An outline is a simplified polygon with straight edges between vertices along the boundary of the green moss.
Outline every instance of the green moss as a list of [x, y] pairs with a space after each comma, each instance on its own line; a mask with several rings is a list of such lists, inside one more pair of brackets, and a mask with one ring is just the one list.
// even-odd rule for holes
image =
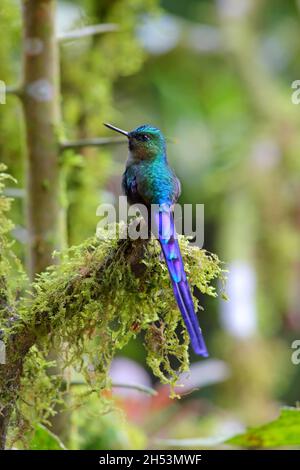
[[[61, 256], [61, 264], [51, 268], [40, 276], [33, 286], [33, 291], [30, 297], [25, 298], [19, 307], [21, 317], [28, 327], [37, 331], [40, 351], [33, 349], [28, 355], [22, 390], [26, 394], [27, 382], [32, 396], [33, 392], [32, 379], [27, 380], [31, 370], [28, 364], [37, 362], [37, 354], [45, 358], [50, 347], [56, 347], [58, 351], [63, 351], [61, 361], [65, 366], [72, 366], [81, 371], [90, 387], [97, 390], [109, 387], [108, 370], [113, 357], [134, 337], [144, 331], [148, 365], [156, 376], [164, 383], [175, 385], [179, 373], [189, 369], [188, 347], [190, 342], [174, 299], [166, 266], [158, 259], [159, 247], [154, 239], [146, 247], [143, 262], [146, 270], [141, 278], [137, 278], [132, 274], [126, 257], [129, 241], [91, 239], [80, 246], [69, 250]], [[210, 282], [223, 275], [220, 263], [216, 256], [189, 245], [186, 239], [181, 238], [180, 243], [184, 259], [187, 266], [191, 284], [198, 287], [202, 293], [215, 297], [216, 291]], [[41, 394], [43, 400], [46, 393], [44, 390]], [[174, 369], [174, 357], [176, 365]]]

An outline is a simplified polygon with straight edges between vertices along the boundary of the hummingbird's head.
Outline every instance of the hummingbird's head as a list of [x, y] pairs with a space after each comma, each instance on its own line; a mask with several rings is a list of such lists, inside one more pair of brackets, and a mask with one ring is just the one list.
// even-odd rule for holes
[[129, 149], [132, 157], [137, 160], [145, 160], [154, 158], [159, 155], [165, 155], [166, 145], [165, 139], [161, 131], [157, 128], [153, 127], [149, 125], [143, 125], [136, 128], [129, 132], [123, 130], [115, 127], [109, 124], [103, 124], [107, 127], [118, 132], [127, 136], [129, 143]]

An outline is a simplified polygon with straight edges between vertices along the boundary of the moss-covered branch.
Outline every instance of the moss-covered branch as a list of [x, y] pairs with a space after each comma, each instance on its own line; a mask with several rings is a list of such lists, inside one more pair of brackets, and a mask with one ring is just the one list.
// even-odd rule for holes
[[[14, 288], [8, 285], [9, 277], [6, 268], [10, 263], [2, 264], [0, 273], [6, 281], [7, 298], [1, 308], [1, 323], [2, 337], [6, 345], [6, 364], [0, 366], [0, 406], [1, 414], [0, 425], [1, 443], [3, 448], [9, 420], [12, 428], [19, 431], [12, 438], [19, 438], [34, 421], [45, 422], [52, 416], [54, 405], [62, 401], [63, 391], [60, 386], [64, 377], [46, 375], [49, 368], [48, 354], [53, 348], [60, 352], [60, 362], [66, 367], [71, 366], [81, 373], [92, 391], [100, 392], [111, 385], [108, 373], [110, 364], [116, 352], [138, 334], [143, 332], [148, 364], [161, 381], [173, 385], [179, 373], [189, 368], [188, 350], [189, 340], [174, 299], [166, 267], [159, 257], [159, 247], [156, 240], [132, 240], [119, 237], [112, 239], [108, 236], [110, 232], [103, 232], [101, 239], [93, 238], [78, 247], [73, 247], [61, 255], [61, 263], [51, 267], [39, 276], [31, 286], [30, 292], [17, 300]], [[215, 278], [222, 277], [222, 270], [217, 257], [190, 245], [183, 236], [180, 243], [191, 285], [196, 286], [203, 294], [216, 295], [212, 282]], [[9, 229], [9, 225], [0, 209], [0, 219]], [[8, 240], [2, 246], [5, 259]], [[121, 234], [126, 229], [126, 225], [118, 227]], [[5, 313], [8, 307], [10, 312], [9, 318]]]

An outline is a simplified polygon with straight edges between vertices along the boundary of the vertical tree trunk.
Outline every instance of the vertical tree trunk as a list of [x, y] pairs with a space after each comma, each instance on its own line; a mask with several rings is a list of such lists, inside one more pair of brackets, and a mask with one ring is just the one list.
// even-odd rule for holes
[[[55, 31], [55, 16], [56, 0], [23, 0], [23, 25], [24, 29], [23, 46], [23, 68], [24, 72], [22, 97], [25, 119], [27, 143], [27, 224], [29, 239], [29, 272], [32, 279], [54, 262], [52, 252], [62, 246], [60, 224], [59, 191], [59, 140], [60, 118], [59, 65], [59, 54]], [[52, 419], [51, 430], [63, 440], [67, 438], [67, 423], [66, 414], [58, 412]], [[49, 359], [54, 361], [57, 357], [56, 352], [52, 350]], [[55, 374], [59, 372], [56, 366], [48, 373]]]
[[27, 144], [27, 193], [28, 197], [27, 212], [27, 224], [29, 235], [30, 250], [29, 257], [29, 270], [32, 278], [48, 266], [53, 263], [52, 252], [60, 246], [59, 215], [59, 160], [58, 133], [60, 121], [59, 100], [59, 65], [57, 45], [55, 38], [55, 0], [23, 0], [23, 22], [24, 28], [23, 57], [24, 75], [23, 102], [26, 126]]

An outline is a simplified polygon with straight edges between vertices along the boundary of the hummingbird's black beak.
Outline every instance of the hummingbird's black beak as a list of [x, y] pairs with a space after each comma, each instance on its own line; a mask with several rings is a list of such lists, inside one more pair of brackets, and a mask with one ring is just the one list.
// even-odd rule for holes
[[124, 130], [123, 130], [112, 125], [107, 123], [104, 123], [104, 126], [117, 132], [127, 136], [127, 138], [129, 133]]

